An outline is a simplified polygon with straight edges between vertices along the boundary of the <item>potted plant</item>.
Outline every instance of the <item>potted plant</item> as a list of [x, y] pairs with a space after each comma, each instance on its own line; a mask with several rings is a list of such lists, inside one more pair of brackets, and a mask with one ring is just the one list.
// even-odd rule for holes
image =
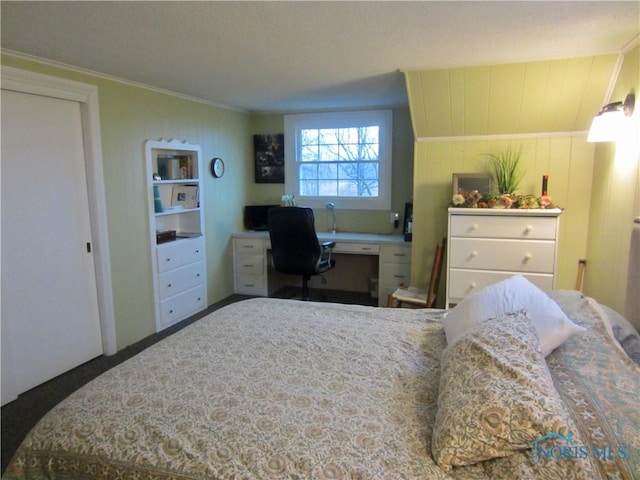
[[515, 151], [510, 145], [505, 151], [497, 154], [486, 154], [490, 160], [490, 169], [494, 177], [496, 186], [498, 190], [498, 194], [506, 194], [511, 195], [516, 191], [523, 177], [519, 167], [522, 150], [522, 146]]

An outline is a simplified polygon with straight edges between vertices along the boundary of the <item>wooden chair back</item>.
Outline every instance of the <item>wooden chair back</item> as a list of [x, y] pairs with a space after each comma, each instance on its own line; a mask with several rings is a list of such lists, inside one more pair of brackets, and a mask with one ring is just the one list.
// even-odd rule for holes
[[434, 259], [428, 289], [426, 307], [429, 308], [435, 308], [436, 304], [439, 286], [446, 247], [446, 236], [437, 245], [434, 255]]

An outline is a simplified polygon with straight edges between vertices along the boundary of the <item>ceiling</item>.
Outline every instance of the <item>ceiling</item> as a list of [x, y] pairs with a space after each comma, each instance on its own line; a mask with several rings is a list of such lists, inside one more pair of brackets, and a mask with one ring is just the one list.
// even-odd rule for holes
[[300, 2], [296, 1], [178, 1], [91, 1], [85, 2], [47, 1], [1, 1], [1, 46], [5, 53], [19, 52], [196, 98], [226, 107], [253, 112], [281, 112], [392, 106], [408, 104], [403, 71], [495, 64], [617, 53], [637, 39], [640, 29], [640, 1], [577, 1], [409, 1]]

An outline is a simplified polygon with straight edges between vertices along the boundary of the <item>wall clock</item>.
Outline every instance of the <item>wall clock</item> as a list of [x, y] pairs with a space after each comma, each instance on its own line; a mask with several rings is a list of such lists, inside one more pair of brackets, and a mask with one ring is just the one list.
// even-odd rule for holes
[[211, 173], [215, 178], [219, 178], [223, 176], [224, 174], [225, 168], [223, 160], [220, 158], [216, 157], [211, 160], [210, 169]]

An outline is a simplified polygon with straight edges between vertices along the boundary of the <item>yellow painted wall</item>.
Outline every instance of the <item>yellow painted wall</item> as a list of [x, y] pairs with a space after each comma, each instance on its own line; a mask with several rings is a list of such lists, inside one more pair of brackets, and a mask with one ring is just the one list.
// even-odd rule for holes
[[206, 166], [209, 159], [216, 156], [224, 159], [227, 173], [220, 179], [214, 179], [205, 172], [205, 226], [207, 253], [209, 303], [213, 303], [233, 293], [230, 233], [241, 229], [242, 207], [249, 196], [247, 179], [252, 172], [247, 161], [252, 149], [249, 139], [249, 114], [229, 110], [78, 72], [4, 55], [1, 64], [92, 84], [98, 86], [106, 199], [115, 315], [117, 349], [122, 348], [147, 336], [155, 331], [151, 272], [151, 256], [148, 226], [144, 150], [144, 142], [149, 139], [176, 138], [201, 145]]
[[[593, 166], [593, 144], [586, 143], [583, 135], [569, 136], [557, 137], [524, 138], [512, 140], [476, 140], [420, 142], [416, 146], [414, 195], [416, 199], [414, 206], [414, 231], [412, 265], [412, 282], [423, 286], [427, 284], [436, 243], [447, 234], [447, 211], [452, 195], [452, 173], [487, 172], [486, 152], [498, 152], [510, 145], [523, 147], [521, 165], [525, 175], [519, 189], [523, 193], [540, 193], [542, 175], [549, 175], [549, 194], [564, 210], [561, 219], [557, 288], [573, 288], [577, 270], [577, 260], [586, 256], [589, 213], [589, 203]], [[444, 292], [444, 278], [441, 287]], [[444, 295], [440, 295], [441, 305]]]
[[625, 299], [630, 235], [633, 217], [640, 216], [640, 131], [638, 127], [640, 120], [640, 103], [638, 97], [640, 90], [640, 47], [636, 47], [626, 54], [610, 101], [623, 100], [630, 91], [636, 92], [636, 108], [631, 120], [635, 122], [635, 134], [625, 141], [618, 143], [596, 143], [591, 206], [587, 256], [584, 292], [622, 314]]
[[[447, 232], [447, 208], [452, 196], [452, 173], [489, 172], [485, 153], [498, 153], [508, 146], [523, 147], [521, 165], [525, 174], [518, 193], [540, 195], [542, 175], [549, 175], [549, 193], [564, 210], [561, 219], [557, 289], [574, 288], [578, 259], [587, 257], [587, 241], [590, 224], [595, 144], [586, 143], [586, 133], [594, 113], [599, 110], [617, 60], [616, 54], [593, 57], [501, 65], [407, 72], [406, 77], [414, 134], [416, 138], [414, 172], [414, 227], [412, 268], [412, 283], [424, 286], [428, 281], [435, 245]], [[444, 277], [440, 289], [444, 291]]]
[[[402, 234], [401, 227], [394, 231], [389, 219], [389, 212], [394, 211], [403, 215], [405, 203], [412, 201], [413, 169], [413, 161], [414, 149], [410, 114], [408, 108], [393, 108], [392, 189], [392, 203], [391, 210], [336, 210], [337, 228], [341, 231], [376, 233], [391, 233]], [[252, 172], [249, 182], [250, 203], [257, 204], [278, 204], [284, 192], [284, 184], [255, 184]], [[284, 116], [280, 114], [251, 115], [251, 134], [284, 133]], [[316, 220], [316, 228], [321, 231], [328, 231], [333, 223], [325, 209], [316, 209], [314, 212]], [[253, 163], [250, 167], [253, 173]]]

